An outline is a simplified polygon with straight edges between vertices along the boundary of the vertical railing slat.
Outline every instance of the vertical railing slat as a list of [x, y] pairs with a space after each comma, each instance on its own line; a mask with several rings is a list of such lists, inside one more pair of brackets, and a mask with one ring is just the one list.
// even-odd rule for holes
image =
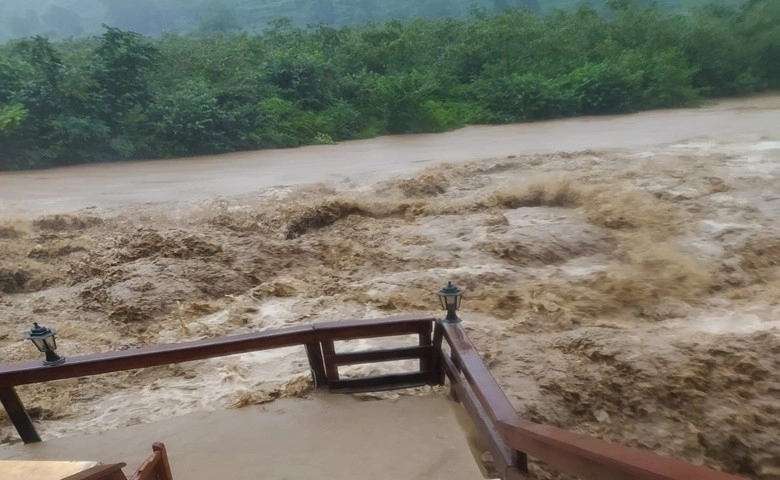
[[331, 355], [335, 355], [335, 350], [334, 341], [330, 340], [321, 341], [323, 355], [324, 355], [326, 359], [324, 363], [327, 380], [329, 382], [340, 380], [339, 379], [338, 365], [334, 362], [327, 360], [327, 356]]
[[444, 385], [445, 373], [442, 367], [441, 361], [443, 334], [443, 328], [439, 322], [436, 322], [433, 332], [432, 344], [434, 348], [432, 355], [431, 366], [431, 379], [430, 381], [431, 385]]
[[7, 413], [23, 441], [26, 444], [41, 442], [41, 439], [37, 432], [16, 391], [13, 387], [0, 387], [0, 400]]
[[[432, 337], [433, 323], [429, 322], [418, 332], [419, 338], [419, 346], [432, 346]], [[434, 355], [420, 357], [419, 366], [421, 372], [430, 372], [432, 367], [432, 360]]]
[[315, 388], [323, 388], [327, 383], [327, 377], [324, 364], [322, 348], [319, 342], [312, 343], [307, 343], [305, 346]]

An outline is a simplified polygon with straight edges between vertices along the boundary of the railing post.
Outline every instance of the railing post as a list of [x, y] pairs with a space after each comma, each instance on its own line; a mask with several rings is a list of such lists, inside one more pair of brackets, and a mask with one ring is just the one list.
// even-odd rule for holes
[[[432, 346], [432, 334], [433, 324], [429, 323], [418, 333], [419, 339], [418, 345], [423, 346]], [[425, 372], [430, 372], [432, 369], [433, 360], [433, 356], [427, 356], [420, 358], [420, 371]]]
[[0, 400], [21, 438], [25, 444], [41, 442], [41, 438], [38, 434], [17, 393], [13, 387], [0, 387]]
[[323, 388], [327, 383], [327, 378], [323, 358], [323, 354], [321, 346], [319, 342], [312, 343], [307, 343], [305, 346], [313, 380], [316, 388]]
[[160, 455], [160, 468], [158, 468], [158, 475], [160, 478], [160, 480], [173, 480], [173, 476], [171, 470], [170, 463], [168, 457], [166, 448], [164, 444], [160, 442], [154, 442], [152, 448], [154, 453]]
[[528, 459], [527, 454], [516, 450], [512, 450], [513, 465], [520, 471], [528, 474]]
[[[338, 367], [333, 361], [327, 361], [326, 359], [324, 367], [325, 367], [327, 381], [330, 382], [339, 380], [339, 376]], [[327, 340], [321, 342], [323, 357], [335, 355], [335, 348], [333, 340]]]
[[[450, 359], [456, 370], [456, 371], [461, 372], [461, 364], [459, 356], [455, 350], [456, 349], [452, 349], [450, 355]], [[450, 386], [449, 395], [452, 400], [456, 402], [460, 402], [455, 383], [451, 381]]]
[[442, 356], [443, 328], [437, 320], [434, 327], [432, 344], [434, 348], [432, 355], [431, 366], [431, 385], [444, 385], [445, 379], [445, 373], [442, 364]]

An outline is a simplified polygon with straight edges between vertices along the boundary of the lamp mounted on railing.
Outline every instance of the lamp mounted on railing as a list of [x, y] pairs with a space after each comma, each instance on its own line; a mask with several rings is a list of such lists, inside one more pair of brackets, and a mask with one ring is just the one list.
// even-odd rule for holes
[[448, 312], [444, 320], [445, 323], [458, 323], [461, 321], [457, 316], [456, 312], [460, 307], [463, 295], [463, 291], [453, 285], [451, 281], [437, 293], [439, 297], [443, 311], [444, 310]]
[[65, 358], [58, 356], [55, 352], [57, 348], [56, 341], [56, 331], [45, 327], [40, 326], [35, 322], [33, 328], [25, 334], [25, 338], [32, 341], [39, 351], [45, 353], [45, 359], [42, 363], [47, 366], [52, 366], [61, 364], [65, 362]]

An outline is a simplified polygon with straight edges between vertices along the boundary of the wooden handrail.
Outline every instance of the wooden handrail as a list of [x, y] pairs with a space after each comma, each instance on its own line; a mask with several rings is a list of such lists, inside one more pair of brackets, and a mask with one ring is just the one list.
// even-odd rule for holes
[[151, 346], [79, 356], [68, 357], [65, 363], [52, 367], [42, 365], [40, 361], [0, 365], [0, 387], [6, 387], [101, 374], [184, 362], [288, 346], [300, 345], [315, 341], [316, 336], [311, 325], [284, 328], [271, 331], [258, 332], [187, 342]]
[[382, 318], [345, 322], [341, 321], [326, 322], [311, 324], [318, 336], [318, 339], [334, 341], [354, 339], [358, 338], [362, 339], [430, 331], [436, 318], [432, 316], [421, 316], [409, 316]]
[[[443, 335], [450, 346], [453, 359], [441, 352], [442, 365], [457, 394], [488, 443], [503, 480], [519, 480], [528, 478], [525, 456], [530, 455], [563, 472], [574, 475], [586, 480], [744, 480], [743, 478], [656, 454], [650, 451], [632, 448], [521, 419], [479, 355], [460, 324], [449, 324], [443, 323], [436, 327], [442, 329]], [[511, 451], [523, 452], [519, 457], [511, 458]]]
[[385, 318], [312, 324], [195, 341], [151, 346], [125, 350], [69, 357], [65, 363], [54, 367], [46, 366], [37, 361], [0, 365], [0, 387], [7, 387], [142, 368], [171, 364], [290, 346], [303, 345], [324, 340], [342, 340], [356, 338], [368, 338], [419, 332], [436, 319], [427, 315]]
[[474, 392], [467, 382], [461, 380], [456, 366], [447, 355], [442, 355], [442, 367], [450, 381], [457, 398], [464, 406], [487, 445], [493, 459], [497, 471], [501, 477], [505, 478], [504, 474], [508, 468], [516, 466], [522, 460], [515, 458], [516, 453], [505, 444], [493, 421], [489, 418]]
[[478, 352], [468, 337], [461, 324], [450, 324], [442, 323], [444, 336], [453, 351], [457, 353], [460, 369], [471, 385], [481, 404], [494, 423], [501, 421], [508, 421], [517, 418], [517, 413], [506, 395], [482, 360]]
[[515, 409], [482, 360], [478, 352], [459, 323], [439, 323], [436, 330], [441, 329], [444, 340], [449, 344], [452, 354], [452, 358], [441, 351], [441, 365], [450, 381], [456, 398], [464, 405], [488, 446], [498, 473], [503, 480], [511, 476], [516, 479], [526, 478], [527, 466], [527, 455], [521, 450], [513, 449], [507, 446], [498, 429], [499, 421], [516, 420], [518, 416]]
[[166, 449], [163, 443], [155, 442], [152, 447], [153, 453], [149, 456], [128, 480], [173, 480]]
[[633, 448], [611, 443], [551, 426], [538, 424], [523, 419], [517, 419], [513, 421], [500, 423], [501, 431], [509, 446], [522, 451], [560, 470], [587, 480], [744, 480], [744, 478], [703, 467], [693, 465], [680, 460], [662, 456], [650, 451]]
[[[24, 442], [33, 443], [41, 440], [15, 390], [15, 386], [69, 378], [81, 377], [184, 362], [297, 345], [305, 346], [316, 387], [327, 385], [331, 390], [354, 391], [365, 389], [387, 389], [428, 384], [434, 376], [430, 368], [433, 350], [429, 349], [434, 316], [412, 316], [320, 323], [179, 343], [150, 346], [127, 350], [69, 357], [66, 362], [56, 366], [45, 366], [40, 362], [25, 362], [0, 366], [0, 400]], [[419, 357], [421, 366], [420, 371], [356, 379], [339, 379], [337, 372], [338, 364], [389, 361]], [[415, 334], [419, 337], [419, 346], [406, 349], [389, 349], [371, 352], [335, 354], [333, 341], [373, 337]]]

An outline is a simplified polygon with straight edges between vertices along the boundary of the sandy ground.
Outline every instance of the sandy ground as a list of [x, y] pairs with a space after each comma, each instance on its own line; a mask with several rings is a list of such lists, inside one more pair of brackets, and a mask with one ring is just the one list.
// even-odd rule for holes
[[[19, 460], [89, 459], [107, 463], [126, 462], [125, 474], [131, 474], [151, 452], [151, 442], [160, 440], [166, 445], [174, 479], [209, 479], [254, 480], [259, 479], [309, 480], [313, 478], [355, 480], [480, 480], [482, 476], [457, 419], [463, 412], [443, 396], [430, 396], [393, 401], [361, 402], [346, 396], [324, 394], [308, 399], [283, 399], [268, 405], [240, 409], [193, 413], [159, 422], [73, 438], [61, 438], [34, 445], [0, 448], [0, 458]], [[0, 480], [18, 480], [23, 477], [3, 476], [3, 461], [0, 461]], [[45, 480], [27, 476], [25, 480]], [[46, 480], [63, 478], [51, 476]]]
[[[528, 418], [763, 480], [780, 478], [780, 276], [780, 96], [728, 101], [708, 108], [504, 127], [468, 129], [439, 136], [406, 137], [409, 143], [393, 151], [387, 138], [332, 147], [339, 154], [322, 158], [324, 147], [196, 160], [113, 165], [1, 175], [0, 278], [0, 354], [6, 362], [35, 358], [37, 353], [19, 337], [35, 320], [59, 329], [62, 353], [69, 355], [277, 327], [302, 322], [435, 311], [434, 292], [450, 279], [467, 291], [462, 314], [466, 328], [519, 411]], [[282, 396], [309, 396], [308, 366], [302, 349], [292, 348], [18, 389], [45, 437], [96, 432], [192, 412], [265, 403]], [[268, 159], [291, 180], [282, 187], [240, 181], [241, 171], [258, 172]], [[3, 442], [14, 442], [13, 430], [3, 423]], [[436, 165], [437, 145], [447, 165]], [[340, 176], [351, 167], [356, 173], [347, 181]], [[360, 348], [365, 342], [352, 342], [339, 348]], [[378, 367], [357, 368], [362, 375]]]

